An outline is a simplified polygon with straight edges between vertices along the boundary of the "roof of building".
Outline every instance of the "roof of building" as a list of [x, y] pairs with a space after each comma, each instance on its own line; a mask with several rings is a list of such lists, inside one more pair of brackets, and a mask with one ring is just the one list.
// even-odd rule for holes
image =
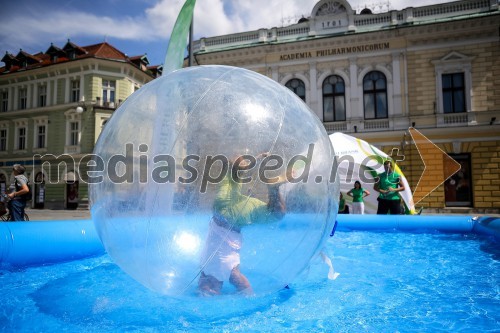
[[56, 64], [88, 58], [95, 58], [106, 59], [130, 63], [132, 65], [140, 69], [142, 68], [141, 64], [145, 66], [150, 65], [146, 55], [141, 55], [129, 57], [125, 54], [110, 44], [106, 42], [85, 46], [80, 46], [68, 40], [68, 42], [61, 48], [52, 44], [50, 46], [45, 53], [41, 52], [36, 54], [30, 54], [22, 50], [16, 55], [6, 52], [1, 61], [5, 63], [5, 67], [0, 67], [0, 75], [5, 75], [22, 71], [49, 66]]

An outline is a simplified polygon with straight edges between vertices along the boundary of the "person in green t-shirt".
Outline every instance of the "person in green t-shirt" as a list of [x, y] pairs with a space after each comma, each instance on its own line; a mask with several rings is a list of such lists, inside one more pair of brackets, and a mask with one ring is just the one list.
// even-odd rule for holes
[[370, 193], [370, 192], [366, 190], [361, 187], [361, 183], [359, 181], [355, 181], [354, 186], [354, 188], [347, 192], [347, 195], [352, 197], [353, 198], [352, 207], [352, 213], [355, 214], [364, 214], [364, 202], [363, 198], [371, 194]]
[[342, 193], [340, 193], [339, 202], [338, 214], [349, 214], [349, 207], [346, 203]]
[[[253, 166], [244, 156], [239, 156], [233, 161], [229, 161], [228, 171], [219, 184], [213, 206], [213, 213], [201, 259], [201, 270], [198, 282], [199, 292], [205, 296], [217, 295], [221, 293], [224, 281], [230, 282], [239, 292], [252, 295], [253, 291], [248, 279], [240, 270], [240, 252], [243, 242], [241, 231], [243, 227], [253, 224], [278, 222], [285, 216], [286, 206], [283, 189], [279, 187], [287, 181], [286, 175], [262, 180], [268, 186], [268, 202], [242, 194], [242, 179], [239, 175], [240, 171], [250, 170]], [[270, 153], [261, 153], [256, 158], [266, 158]]]
[[377, 214], [386, 215], [389, 211], [391, 215], [396, 215], [400, 214], [400, 202], [401, 200], [398, 192], [403, 191], [405, 188], [400, 175], [393, 171], [393, 165], [391, 161], [387, 160], [384, 163], [384, 167], [385, 171], [379, 175], [374, 186], [374, 190], [380, 193], [378, 199], [378, 205]]

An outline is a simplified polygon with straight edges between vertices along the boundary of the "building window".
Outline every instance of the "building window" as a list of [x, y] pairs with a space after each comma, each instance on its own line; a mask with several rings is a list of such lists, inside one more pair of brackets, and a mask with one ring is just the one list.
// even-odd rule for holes
[[46, 146], [46, 125], [38, 125], [36, 134], [37, 132], [36, 144], [36, 148], [45, 148]]
[[43, 107], [46, 106], [47, 100], [47, 86], [43, 85], [39, 85], [41, 86], [38, 86], [38, 105], [39, 107]]
[[[465, 113], [472, 109], [472, 96], [470, 93], [472, 90], [472, 65], [473, 57], [469, 57], [456, 51], [452, 51], [443, 57], [430, 62], [435, 65], [436, 95], [435, 111], [438, 116], [438, 125], [446, 126], [451, 121], [455, 121], [458, 119], [452, 114], [457, 113]], [[463, 120], [472, 121], [473, 117], [469, 118], [462, 115], [459, 117]]]
[[109, 106], [110, 104], [115, 102], [115, 95], [116, 81], [104, 80], [102, 81], [102, 85], [103, 101], [105, 106]]
[[[82, 133], [82, 121], [81, 114], [72, 109], [65, 112], [66, 119], [65, 142], [64, 152], [68, 154], [76, 154], [80, 153], [81, 147], [80, 148]], [[47, 130], [49, 130], [48, 118], [45, 122], [39, 124], [41, 125], [43, 124], [47, 126]]]
[[78, 102], [80, 99], [80, 81], [78, 80], [72, 80], [71, 83], [71, 102]]
[[44, 150], [47, 148], [48, 126], [48, 116], [43, 116], [41, 117], [32, 118], [34, 123], [33, 132], [34, 133], [33, 138], [33, 150]]
[[26, 127], [19, 127], [17, 130], [17, 150], [25, 150], [26, 148], [26, 136], [27, 134]]
[[1, 112], [5, 112], [8, 111], [8, 91], [2, 91], [0, 95], [1, 100], [0, 101], [0, 110]]
[[445, 191], [445, 203], [447, 207], [472, 207], [473, 205], [472, 187], [471, 158], [470, 154], [449, 154], [454, 160], [460, 164], [460, 170], [457, 172], [444, 183]]
[[387, 88], [387, 83], [385, 75], [378, 71], [371, 71], [363, 78], [363, 93], [364, 111], [365, 119], [375, 119], [388, 118]]
[[322, 93], [323, 91], [323, 122], [346, 121], [345, 89], [345, 85], [344, 81], [341, 77], [336, 75], [333, 75], [326, 78], [323, 84]]
[[68, 144], [71, 146], [75, 146], [79, 145], [79, 122], [77, 121], [73, 121], [69, 123], [69, 140]]
[[7, 151], [7, 129], [0, 129], [0, 151], [4, 152]]
[[26, 109], [27, 107], [27, 88], [20, 88], [19, 91], [19, 109]]
[[451, 74], [442, 74], [443, 104], [443, 109], [444, 113], [455, 113], [466, 112], [465, 95], [464, 73], [453, 73]]
[[291, 90], [300, 98], [305, 102], [305, 85], [303, 81], [295, 78], [289, 81], [284, 85]]

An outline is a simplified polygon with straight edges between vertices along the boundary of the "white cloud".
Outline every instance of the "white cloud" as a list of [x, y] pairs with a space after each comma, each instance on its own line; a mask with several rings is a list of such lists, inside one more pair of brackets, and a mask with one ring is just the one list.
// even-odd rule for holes
[[[106, 11], [107, 15], [72, 10], [68, 12], [67, 7], [57, 7], [43, 6], [36, 10], [21, 10], [5, 14], [0, 21], [0, 42], [1, 46], [12, 52], [21, 47], [35, 49], [46, 46], [51, 41], [63, 41], [67, 38], [90, 37], [95, 37], [96, 41], [102, 40], [106, 37], [117, 39], [135, 41], [150, 41], [168, 38], [184, 0], [161, 0], [137, 13], [133, 11], [127, 16], [109, 16], [112, 11]], [[195, 17], [194, 26], [195, 38], [208, 37], [265, 28], [277, 27], [294, 23], [302, 16], [308, 17], [318, 0], [243, 0], [239, 1], [227, 0], [198, 0], [195, 9]], [[412, 0], [391, 0], [391, 9], [401, 9], [413, 5]], [[350, 3], [353, 9], [358, 9], [366, 3], [375, 3], [380, 1], [351, 0]], [[417, 6], [446, 2], [450, 0], [420, 0]], [[126, 6], [127, 2], [120, 2], [119, 6]], [[148, 1], [144, 1], [144, 6], [148, 6]]]
[[[296, 23], [299, 18], [303, 16], [308, 17], [319, 0], [256, 0], [248, 1], [216, 0], [198, 0], [195, 9], [195, 17], [194, 30], [196, 38], [213, 36], [255, 30], [262, 28], [269, 28]], [[399, 10], [415, 5], [413, 0], [372, 1], [360, 0], [353, 0], [349, 2], [354, 10], [363, 8], [367, 5], [374, 4], [386, 3], [386, 6], [382, 6], [384, 10], [391, 9]], [[446, 2], [450, 2], [452, 0], [420, 0], [416, 6], [422, 6]], [[230, 13], [224, 13], [224, 1], [226, 1], [226, 5], [231, 7]]]

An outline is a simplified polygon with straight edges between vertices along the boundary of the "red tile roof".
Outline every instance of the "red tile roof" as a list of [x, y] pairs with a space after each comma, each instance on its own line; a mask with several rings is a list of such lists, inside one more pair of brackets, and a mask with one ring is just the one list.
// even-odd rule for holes
[[[22, 50], [15, 56], [7, 52], [1, 60], [7, 65], [0, 68], [0, 75], [16, 72], [20, 70], [26, 70], [48, 66], [53, 64], [87, 58], [93, 58], [108, 59], [126, 62], [139, 68], [141, 68], [136, 59], [142, 59], [145, 55], [129, 57], [113, 46], [106, 42], [85, 46], [80, 46], [68, 41], [63, 49], [51, 44], [45, 53], [42, 52], [32, 55]], [[27, 64], [26, 68], [21, 68], [23, 60], [27, 60]], [[70, 59], [70, 51], [75, 51], [73, 59]], [[53, 55], [57, 55], [55, 60]]]

